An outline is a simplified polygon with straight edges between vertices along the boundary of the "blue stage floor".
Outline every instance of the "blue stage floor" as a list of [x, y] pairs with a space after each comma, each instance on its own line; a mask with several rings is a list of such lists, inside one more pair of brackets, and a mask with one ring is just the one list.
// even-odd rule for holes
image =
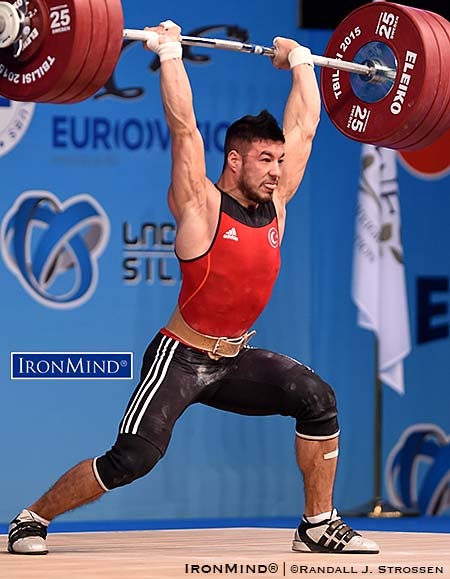
[[[299, 521], [297, 518], [285, 517], [281, 518], [215, 519], [154, 520], [110, 521], [89, 521], [85, 522], [61, 521], [57, 520], [51, 524], [51, 532], [83, 532], [116, 531], [183, 529], [217, 528], [255, 527], [272, 528], [295, 528]], [[344, 517], [345, 521], [356, 530], [366, 530], [400, 532], [411, 532], [450, 533], [450, 517], [439, 517], [410, 516], [397, 518]], [[0, 523], [0, 534], [7, 534], [8, 523]]]

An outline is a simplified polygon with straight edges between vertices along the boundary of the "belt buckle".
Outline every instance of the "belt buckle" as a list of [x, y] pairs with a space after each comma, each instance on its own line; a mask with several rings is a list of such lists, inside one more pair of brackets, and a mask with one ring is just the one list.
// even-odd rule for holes
[[[236, 356], [245, 346], [249, 340], [256, 332], [247, 332], [247, 333], [237, 338], [218, 337], [216, 341], [212, 350], [212, 354], [217, 356], [232, 357]], [[228, 344], [236, 349], [235, 353], [230, 355], [222, 354], [218, 353], [219, 348], [222, 343]]]
[[212, 350], [212, 354], [216, 356], [220, 356], [222, 355], [218, 354], [218, 350], [220, 347], [221, 343], [225, 341], [225, 343], [227, 339], [223, 337], [220, 337], [216, 339], [216, 340]]

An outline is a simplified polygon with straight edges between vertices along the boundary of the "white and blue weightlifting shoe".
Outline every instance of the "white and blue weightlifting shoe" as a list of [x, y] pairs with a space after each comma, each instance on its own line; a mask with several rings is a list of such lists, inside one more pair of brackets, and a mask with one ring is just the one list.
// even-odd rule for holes
[[9, 526], [9, 530], [8, 551], [13, 554], [34, 555], [44, 555], [48, 553], [46, 544], [47, 526], [37, 519], [34, 513], [24, 509], [16, 518], [12, 520]]
[[339, 516], [335, 508], [333, 510], [330, 518], [318, 523], [311, 523], [304, 517], [295, 533], [292, 547], [293, 551], [305, 553], [360, 554], [375, 554], [379, 553], [379, 546], [373, 541], [363, 537], [348, 526]]

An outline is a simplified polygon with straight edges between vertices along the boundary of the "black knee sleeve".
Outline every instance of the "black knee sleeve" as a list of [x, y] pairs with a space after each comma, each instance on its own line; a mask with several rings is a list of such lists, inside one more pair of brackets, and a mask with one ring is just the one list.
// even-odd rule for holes
[[94, 460], [94, 471], [98, 481], [105, 490], [111, 490], [118, 487], [126, 485], [145, 475], [154, 467], [163, 454], [152, 444], [139, 436], [130, 434], [119, 434], [114, 446], [102, 456], [99, 457]]
[[296, 416], [296, 429], [297, 435], [303, 438], [317, 440], [331, 439], [339, 434], [339, 426], [337, 418], [337, 413], [336, 398], [332, 387], [312, 372], [308, 378], [303, 378], [302, 403], [300, 404], [298, 412]]

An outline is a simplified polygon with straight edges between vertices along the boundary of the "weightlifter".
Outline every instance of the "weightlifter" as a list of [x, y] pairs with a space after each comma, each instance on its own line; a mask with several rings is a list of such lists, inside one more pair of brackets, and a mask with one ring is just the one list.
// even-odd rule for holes
[[282, 130], [271, 114], [264, 110], [257, 116], [245, 116], [231, 124], [226, 135], [223, 171], [216, 184], [207, 179], [203, 142], [196, 125], [190, 84], [183, 64], [179, 25], [167, 21], [151, 29], [147, 48], [157, 53], [161, 62], [161, 94], [172, 143], [172, 179], [168, 194], [168, 204], [177, 224], [176, 251], [182, 272], [182, 285], [175, 311], [165, 327], [158, 332], [144, 353], [140, 381], [126, 408], [115, 443], [104, 455], [85, 460], [64, 474], [49, 491], [17, 516], [10, 524], [8, 550], [12, 553], [30, 555], [47, 553], [46, 539], [48, 523], [59, 515], [99, 498], [105, 493], [146, 475], [165, 454], [175, 422], [190, 404], [199, 402], [222, 410], [247, 415], [280, 415], [292, 417], [296, 425], [296, 458], [303, 477], [305, 500], [304, 514], [294, 536], [292, 550], [303, 552], [379, 553], [378, 546], [354, 531], [341, 519], [333, 505], [333, 489], [338, 453], [339, 430], [335, 397], [332, 388], [308, 367], [287, 356], [248, 345], [253, 325], [267, 304], [280, 267], [280, 247], [285, 225], [286, 207], [300, 185], [310, 153], [320, 113], [320, 99], [310, 51], [289, 38], [276, 38], [273, 64], [276, 69], [291, 70], [292, 86], [285, 107]]

